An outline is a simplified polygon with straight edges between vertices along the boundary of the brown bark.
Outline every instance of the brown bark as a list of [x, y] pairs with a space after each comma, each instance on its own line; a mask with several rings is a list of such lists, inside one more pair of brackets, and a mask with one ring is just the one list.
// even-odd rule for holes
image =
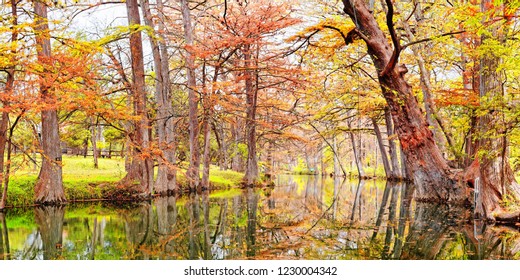
[[[482, 137], [479, 142], [479, 148], [481, 152], [479, 168], [481, 187], [482, 204], [485, 218], [495, 220], [495, 213], [503, 212], [500, 204], [507, 196], [514, 202], [520, 202], [520, 185], [517, 183], [509, 163], [507, 152], [506, 124], [502, 123], [503, 113], [500, 109], [504, 105], [504, 96], [502, 90], [502, 85], [501, 74], [498, 70], [501, 58], [492, 53], [485, 53], [480, 60], [480, 90], [481, 104], [485, 109], [489, 110], [487, 114], [481, 117], [479, 123], [479, 130]], [[490, 34], [493, 38], [488, 35], [482, 35], [482, 43], [485, 44], [487, 39], [498, 39], [504, 43], [504, 34], [500, 29], [500, 25], [495, 24], [494, 26], [490, 26]], [[481, 10], [484, 14], [492, 5], [492, 1], [488, 0], [481, 0]]]
[[93, 153], [94, 167], [96, 169], [98, 169], [98, 152], [97, 145], [98, 127], [96, 123], [95, 125], [92, 119], [91, 120], [90, 124], [91, 140]]
[[[468, 54], [464, 48], [461, 48], [461, 65], [462, 73], [463, 89], [477, 96], [480, 87], [479, 82], [479, 78], [480, 66], [478, 60], [473, 61], [473, 66], [470, 66]], [[473, 161], [478, 150], [478, 139], [476, 139], [478, 134], [477, 127], [478, 119], [474, 108], [469, 108], [470, 120], [470, 127], [465, 137], [465, 156], [463, 160], [463, 166], [470, 166]], [[480, 44], [480, 39], [467, 33], [462, 33], [460, 36], [461, 45], [466, 48], [470, 48], [473, 44], [477, 45]]]
[[392, 172], [391, 176], [398, 178], [404, 178], [404, 177], [400, 171], [399, 165], [399, 161], [397, 151], [397, 146], [394, 137], [394, 128], [393, 123], [389, 109], [386, 107], [384, 112], [385, 118], [387, 136], [389, 147], [389, 152], [390, 160], [392, 168], [391, 167]]
[[[0, 122], [0, 182], [3, 182], [3, 178], [8, 174], [4, 170], [4, 157], [7, 140], [7, 130], [9, 114], [5, 110], [2, 114]], [[0, 210], [5, 208], [7, 197], [7, 193], [8, 185], [3, 184], [2, 190], [0, 201]], [[12, 83], [10, 83], [10, 74], [8, 74], [8, 80], [6, 86], [6, 92], [11, 92], [10, 88], [12, 88]], [[3, 102], [3, 103], [5, 107], [5, 102]]]
[[219, 145], [219, 164], [220, 170], [226, 170], [229, 168], [228, 149], [228, 141], [226, 138], [224, 127], [224, 122], [220, 122], [220, 124], [218, 124], [214, 122], [213, 125], [214, 133], [216, 137], [217, 142]]
[[[53, 93], [53, 89], [48, 87], [43, 82], [40, 86], [40, 97], [43, 103], [49, 105], [47, 109], [42, 110], [41, 115], [41, 122], [42, 126], [41, 135], [41, 143], [43, 152], [42, 157], [43, 157], [42, 164], [35, 188], [35, 202], [43, 204], [59, 204], [65, 202], [66, 200], [63, 188], [62, 175], [62, 167], [61, 162], [62, 158], [60, 144], [57, 111], [55, 97]], [[47, 21], [47, 8], [45, 3], [35, 0], [34, 3], [36, 42], [37, 46], [38, 62], [43, 65], [50, 63], [51, 57], [51, 48], [49, 27]]]
[[[361, 146], [360, 144], [358, 148], [354, 135], [353, 131], [349, 131], [348, 134], [350, 138], [352, 146], [353, 153], [356, 166], [358, 173], [359, 178], [366, 178], [366, 176], [363, 165], [361, 153], [360, 148], [361, 150]], [[352, 129], [349, 123], [349, 130], [353, 130]]]
[[380, 151], [383, 164], [385, 172], [387, 178], [395, 178], [393, 174], [393, 171], [390, 165], [387, 154], [386, 149], [385, 149], [382, 137], [379, 127], [376, 120], [372, 119], [374, 130], [377, 140], [378, 146]]
[[[157, 1], [158, 25], [158, 32], [150, 37], [155, 72], [156, 76], [155, 85], [155, 100], [157, 104], [157, 112], [156, 116], [158, 149], [160, 150], [160, 154], [157, 160], [158, 164], [157, 177], [154, 186], [155, 192], [159, 194], [171, 193], [177, 189], [176, 180], [174, 124], [173, 119], [173, 107], [171, 103], [168, 54], [167, 48], [164, 42], [165, 38], [163, 34], [165, 33], [163, 6], [162, 1]], [[145, 24], [151, 27], [155, 30], [155, 26], [150, 9], [148, 0], [141, 0]]]
[[[423, 101], [425, 109], [427, 123], [433, 128], [434, 138], [443, 151], [446, 142], [449, 150], [456, 155], [455, 149], [452, 138], [450, 133], [444, 129], [445, 125], [442, 123], [442, 119], [438, 116], [438, 112], [432, 99], [433, 92], [430, 80], [430, 72], [426, 67], [426, 63], [421, 52], [425, 49], [418, 44], [414, 44], [411, 48], [419, 68], [421, 89], [423, 93]], [[410, 41], [417, 41], [407, 21], [403, 21], [402, 24], [407, 36]], [[415, 13], [416, 22], [420, 22], [423, 18], [419, 2]]]
[[[194, 54], [190, 51], [186, 49], [186, 61], [187, 77], [189, 116], [189, 136], [190, 158], [190, 162], [187, 174], [190, 189], [193, 190], [199, 188], [200, 180], [200, 176], [199, 172], [200, 166], [200, 148], [198, 136], [199, 136], [198, 111], [199, 98], [196, 91], [195, 62]], [[187, 0], [180, 0], [183, 26], [186, 45], [189, 46], [193, 44], [193, 26], [191, 22], [191, 14]]]
[[[6, 111], [4, 109], [1, 115], [0, 126], [0, 182], [2, 182], [3, 176], [8, 177], [8, 172], [4, 172], [4, 157], [7, 140], [7, 132], [9, 120], [9, 113]], [[15, 77], [14, 67], [10, 67], [6, 72], [7, 74], [7, 78], [5, 86], [5, 92], [6, 96], [0, 96], [3, 107], [7, 107], [9, 103], [6, 97], [12, 96], [13, 92]], [[12, 25], [14, 26], [18, 25], [17, 3], [16, 0], [10, 0], [11, 7]], [[2, 192], [0, 200], [0, 209], [5, 208], [7, 197], [8, 184], [7, 183], [3, 185]], [[16, 42], [18, 39], [18, 33], [17, 28], [14, 28], [11, 34], [11, 42]], [[16, 49], [10, 51], [15, 54]]]
[[333, 169], [334, 177], [338, 177], [340, 173], [341, 172], [339, 159], [337, 155], [337, 138], [334, 134], [333, 139], [333, 144], [332, 148], [333, 152]]
[[210, 162], [210, 131], [211, 133], [209, 122], [209, 108], [205, 108], [206, 113], [205, 114], [203, 124], [204, 139], [203, 160], [203, 174], [201, 184], [202, 188], [206, 190], [209, 190], [209, 184]]
[[247, 145], [247, 154], [246, 169], [244, 179], [246, 185], [250, 186], [255, 184], [259, 177], [256, 149], [256, 112], [257, 106], [258, 84], [258, 80], [255, 86], [253, 83], [256, 75], [253, 74], [253, 70], [251, 69], [253, 66], [252, 61], [253, 57], [251, 48], [251, 44], [244, 47], [244, 53], [245, 83], [246, 105], [246, 110], [245, 137]]
[[17, 124], [21, 117], [21, 115], [19, 115], [11, 126], [9, 130], [7, 149], [7, 162], [5, 167], [5, 171], [3, 181], [3, 185], [2, 196], [0, 202], [0, 210], [4, 208], [5, 208], [7, 197], [7, 193], [9, 184], [11, 168], [11, 161], [13, 146], [12, 142], [14, 130]]
[[138, 182], [137, 189], [142, 196], [149, 196], [152, 194], [153, 182], [153, 164], [150, 153], [150, 137], [148, 128], [149, 124], [147, 115], [146, 100], [145, 77], [143, 58], [143, 52], [141, 32], [136, 30], [140, 22], [139, 10], [137, 0], [128, 0], [126, 3], [129, 25], [131, 30], [130, 39], [130, 49], [132, 70], [133, 82], [131, 86], [132, 100], [134, 111], [134, 115], [140, 119], [134, 122], [134, 127], [130, 137], [133, 150], [126, 176], [121, 181], [123, 185], [132, 185]]
[[416, 197], [420, 200], [451, 201], [461, 201], [465, 199], [463, 189], [459, 187], [458, 183], [440, 152], [434, 141], [433, 136], [413, 94], [411, 87], [406, 81], [404, 76], [407, 71], [403, 65], [396, 65], [400, 48], [397, 37], [393, 28], [391, 9], [390, 3], [387, 20], [395, 50], [393, 51], [386, 37], [379, 26], [376, 20], [363, 1], [357, 0], [342, 0], [345, 6], [344, 11], [349, 15], [356, 25], [357, 33], [365, 42], [378, 74], [378, 79], [382, 89], [383, 95], [389, 107], [406, 160], [406, 165], [410, 172], [416, 186]]
[[206, 83], [207, 75], [207, 66], [205, 62], [202, 71], [202, 90], [204, 95], [203, 104], [203, 120], [202, 124], [203, 134], [203, 156], [202, 160], [203, 164], [203, 168], [201, 185], [203, 190], [209, 190], [210, 164], [211, 138], [211, 131], [210, 122], [212, 114], [212, 110], [213, 104], [212, 105], [213, 86], [217, 81], [220, 67], [216, 66], [213, 77], [211, 89], [208, 88]]
[[[265, 176], [268, 180], [272, 181], [274, 177], [274, 168], [273, 151], [273, 147], [274, 145], [271, 140], [268, 140], [267, 143], [267, 152], [265, 168]], [[321, 167], [322, 171], [321, 169], [322, 174], [324, 172], [322, 168]]]

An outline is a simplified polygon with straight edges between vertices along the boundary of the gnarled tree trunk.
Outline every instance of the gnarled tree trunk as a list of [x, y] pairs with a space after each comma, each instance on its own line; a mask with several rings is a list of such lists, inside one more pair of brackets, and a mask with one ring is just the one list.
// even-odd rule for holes
[[382, 89], [383, 95], [388, 105], [406, 160], [406, 165], [412, 176], [416, 186], [416, 198], [420, 200], [443, 201], [462, 201], [466, 198], [464, 188], [461, 188], [441, 154], [433, 139], [433, 134], [430, 130], [411, 88], [404, 77], [407, 70], [403, 65], [397, 65], [397, 61], [399, 48], [392, 21], [392, 7], [390, 2], [387, 22], [389, 26], [390, 31], [394, 33], [393, 39], [395, 50], [390, 46], [388, 39], [382, 31], [373, 15], [363, 0], [343, 0], [345, 12], [349, 15], [356, 25], [356, 35], [364, 40], [378, 73], [378, 79]]

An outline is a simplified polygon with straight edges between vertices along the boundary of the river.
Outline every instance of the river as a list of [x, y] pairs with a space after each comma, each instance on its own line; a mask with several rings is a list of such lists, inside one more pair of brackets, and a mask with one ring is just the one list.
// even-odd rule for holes
[[148, 202], [117, 204], [106, 202], [77, 203], [59, 207], [16, 208], [0, 214], [0, 259], [111, 259], [307, 259], [315, 260], [342, 259], [360, 260], [367, 259], [520, 259], [520, 234], [517, 228], [491, 226], [472, 218], [469, 210], [463, 208], [417, 203], [413, 199], [413, 185], [372, 180], [362, 181], [315, 176], [278, 175], [275, 180], [275, 186], [258, 189], [236, 189], [178, 197], [160, 197]]

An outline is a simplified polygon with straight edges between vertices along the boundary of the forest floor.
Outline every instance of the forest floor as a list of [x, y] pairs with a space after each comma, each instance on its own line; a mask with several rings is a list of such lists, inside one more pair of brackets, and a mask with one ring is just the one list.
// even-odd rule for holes
[[[89, 157], [85, 158], [81, 156], [71, 156], [63, 155], [63, 181], [65, 194], [68, 201], [76, 201], [95, 200], [112, 198], [113, 194], [119, 191], [116, 184], [126, 175], [123, 158], [99, 158], [98, 165], [98, 169], [94, 168], [93, 158]], [[8, 191], [7, 206], [16, 207], [33, 204], [34, 194], [34, 187], [38, 174], [39, 167], [35, 168], [33, 164], [20, 163], [14, 158]], [[240, 186], [244, 174], [233, 171], [222, 171], [215, 167], [210, 168], [210, 189], [215, 190], [222, 190]], [[181, 188], [186, 184], [185, 171], [181, 169], [177, 173], [177, 181]]]

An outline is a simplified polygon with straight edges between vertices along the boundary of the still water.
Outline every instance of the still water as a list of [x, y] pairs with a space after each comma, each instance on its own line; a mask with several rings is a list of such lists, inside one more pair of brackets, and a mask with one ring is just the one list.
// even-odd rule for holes
[[281, 175], [276, 178], [274, 188], [233, 190], [181, 197], [161, 197], [148, 202], [119, 206], [107, 203], [70, 204], [64, 207], [51, 207], [10, 210], [0, 214], [0, 259], [266, 259], [520, 259], [520, 234], [518, 229], [486, 225], [471, 218], [471, 214], [466, 209], [413, 202], [413, 186], [379, 181], [347, 181], [316, 176], [297, 176]]

